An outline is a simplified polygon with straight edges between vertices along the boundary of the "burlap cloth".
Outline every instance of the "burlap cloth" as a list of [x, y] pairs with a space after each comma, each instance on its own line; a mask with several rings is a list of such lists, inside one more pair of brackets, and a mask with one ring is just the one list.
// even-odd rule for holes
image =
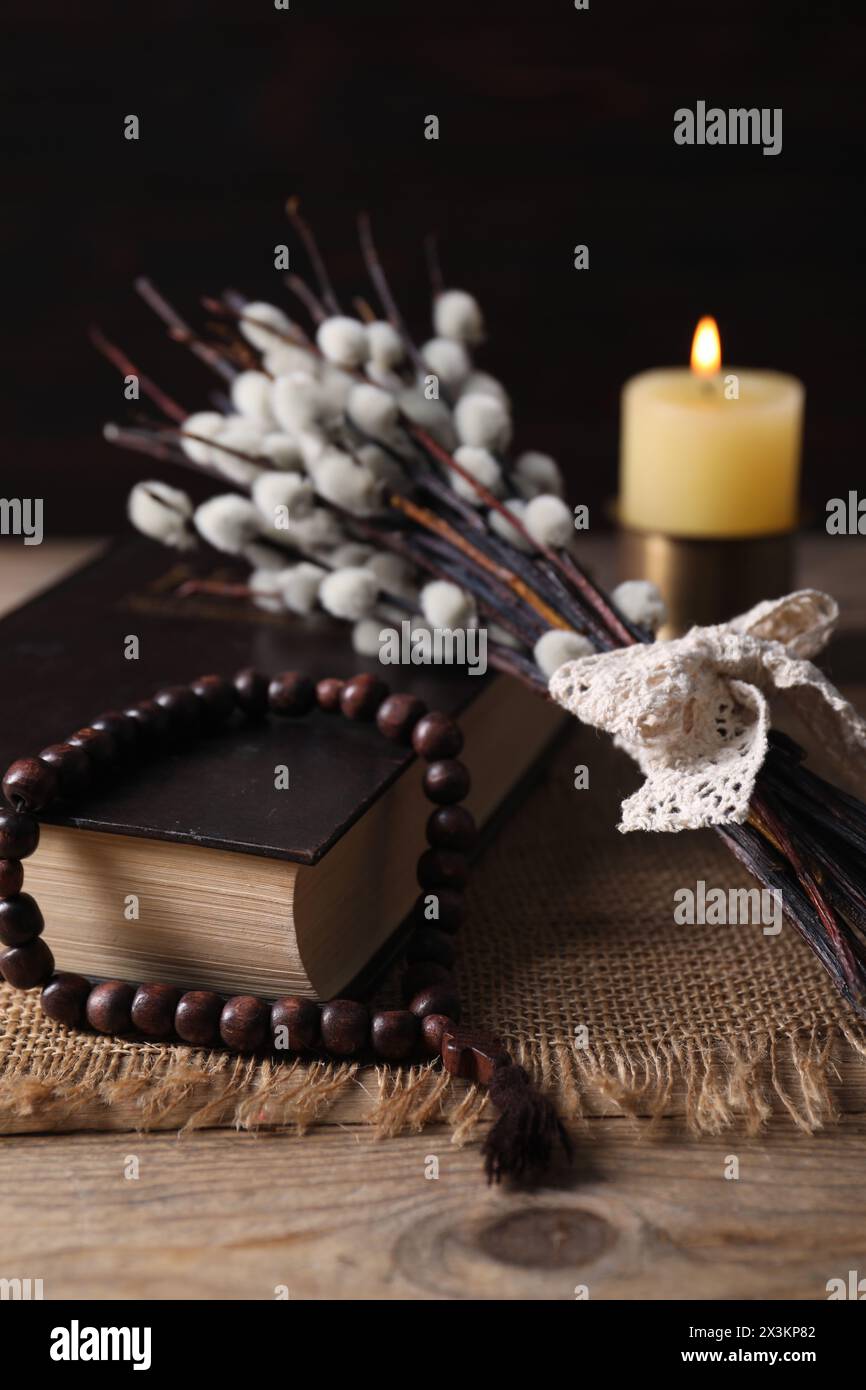
[[[678, 926], [673, 923], [674, 891], [680, 887], [749, 885], [749, 880], [711, 831], [623, 836], [615, 831], [620, 798], [635, 788], [639, 774], [605, 737], [578, 728], [552, 755], [542, 779], [481, 857], [470, 884], [468, 923], [461, 937], [458, 969], [466, 1022], [492, 1028], [571, 1116], [601, 1111], [653, 1118], [675, 1114], [696, 1133], [716, 1133], [727, 1127], [755, 1129], [776, 1109], [807, 1131], [829, 1121], [844, 1102], [843, 1085], [857, 1089], [866, 1074], [866, 1035], [838, 998], [811, 953], [787, 923], [775, 938], [752, 926]], [[251, 1060], [179, 1047], [146, 1045], [69, 1032], [42, 1019], [37, 993], [19, 994], [0, 988], [0, 1131], [13, 1132], [83, 1129], [306, 1126], [320, 1121], [371, 1123], [382, 1135], [445, 1120], [460, 1142], [487, 1116], [485, 1094], [425, 1066], [408, 1069]], [[590, 764], [591, 788], [575, 790], [572, 770], [577, 762]]]

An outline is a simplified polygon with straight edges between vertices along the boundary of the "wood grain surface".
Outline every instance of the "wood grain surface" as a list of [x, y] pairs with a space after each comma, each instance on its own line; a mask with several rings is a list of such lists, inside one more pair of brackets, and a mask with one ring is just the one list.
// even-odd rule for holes
[[[866, 1115], [863, 1087], [851, 1084], [839, 1126], [809, 1137], [780, 1117], [757, 1139], [727, 1136], [699, 1142], [684, 1135], [679, 1118], [664, 1119], [654, 1130], [621, 1118], [593, 1117], [576, 1133], [577, 1161], [532, 1194], [485, 1189], [477, 1146], [456, 1149], [442, 1128], [378, 1143], [364, 1126], [339, 1117], [305, 1136], [217, 1131], [177, 1138], [171, 1134], [13, 1135], [0, 1141], [0, 1278], [43, 1278], [45, 1298], [273, 1299], [282, 1285], [291, 1299], [573, 1299], [584, 1285], [590, 1298], [825, 1299], [828, 1279], [866, 1268], [866, 1212], [863, 1191]], [[838, 660], [863, 667], [864, 592], [849, 544], [809, 540], [803, 550], [803, 581], [824, 583], [847, 605]], [[20, 586], [22, 550], [0, 550], [0, 599]], [[32, 583], [51, 557], [48, 545], [29, 552], [25, 567]], [[605, 571], [611, 558], [603, 543], [592, 555]], [[724, 1177], [733, 1155], [740, 1165], [737, 1180]], [[427, 1177], [436, 1157], [439, 1177]]]
[[[44, 1279], [45, 1298], [273, 1299], [282, 1284], [292, 1299], [573, 1299], [582, 1284], [591, 1299], [826, 1298], [826, 1280], [866, 1268], [866, 1229], [862, 1174], [866, 1117], [851, 1115], [837, 1129], [807, 1139], [781, 1119], [760, 1140], [683, 1141], [669, 1121], [643, 1142], [627, 1120], [595, 1119], [579, 1143], [576, 1165], [533, 1194], [486, 1190], [476, 1148], [458, 1150], [439, 1131], [379, 1142], [362, 1129], [323, 1127], [302, 1138], [211, 1132], [188, 1137], [92, 1135], [18, 1138], [0, 1145], [2, 1275]], [[723, 1176], [733, 1154], [739, 1161], [739, 1179]], [[439, 1178], [426, 1177], [432, 1156], [439, 1158]], [[21, 1183], [21, 1172], [38, 1173], [38, 1183]]]

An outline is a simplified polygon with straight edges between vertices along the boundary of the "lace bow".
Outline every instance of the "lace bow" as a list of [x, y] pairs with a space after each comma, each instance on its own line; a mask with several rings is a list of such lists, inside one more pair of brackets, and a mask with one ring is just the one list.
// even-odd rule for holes
[[695, 628], [673, 641], [640, 644], [567, 662], [551, 676], [549, 687], [552, 698], [588, 725], [606, 730], [637, 761], [647, 780], [623, 805], [619, 830], [677, 831], [745, 820], [757, 776], [766, 755], [770, 717], [768, 697], [781, 693], [823, 748], [845, 771], [866, 774], [866, 723], [810, 660], [827, 643], [839, 614], [834, 599], [816, 590], [802, 590], [777, 600], [767, 601], [723, 625]]

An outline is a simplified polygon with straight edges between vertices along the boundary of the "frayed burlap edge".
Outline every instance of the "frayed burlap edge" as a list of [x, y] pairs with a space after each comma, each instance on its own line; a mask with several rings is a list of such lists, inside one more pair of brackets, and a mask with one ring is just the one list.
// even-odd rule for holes
[[[485, 1092], [449, 1077], [433, 1064], [408, 1068], [366, 1067], [345, 1063], [248, 1059], [175, 1047], [87, 1038], [84, 1047], [66, 1034], [66, 1046], [38, 1059], [9, 1057], [0, 1084], [0, 1134], [86, 1130], [175, 1130], [180, 1136], [201, 1128], [305, 1131], [316, 1124], [365, 1124], [380, 1138], [419, 1131], [432, 1124], [447, 1125], [456, 1144], [468, 1143], [489, 1116]], [[857, 1026], [839, 1028], [816, 1025], [783, 1034], [760, 1033], [738, 1043], [672, 1040], [625, 1051], [612, 1044], [584, 1048], [519, 1045], [515, 1055], [554, 1100], [564, 1118], [580, 1122], [594, 1115], [626, 1115], [651, 1134], [663, 1117], [676, 1119], [694, 1136], [713, 1136], [728, 1130], [756, 1134], [774, 1114], [786, 1114], [798, 1129], [809, 1134], [838, 1119], [845, 1063], [861, 1068], [866, 1055], [866, 1034]]]
[[734, 1128], [750, 1135], [759, 1132], [774, 1114], [785, 1113], [799, 1130], [810, 1134], [838, 1120], [843, 1104], [843, 1062], [858, 1073], [866, 1056], [866, 1033], [858, 1026], [814, 1025], [783, 1033], [760, 1032], [740, 1041], [669, 1040], [647, 1045], [632, 1045], [628, 1054], [613, 1044], [572, 1050], [565, 1045], [540, 1065], [531, 1045], [517, 1048], [520, 1061], [532, 1071], [569, 1117], [578, 1118], [612, 1112], [648, 1122], [651, 1131], [663, 1117], [680, 1117], [689, 1133], [696, 1136], [713, 1136]]
[[[560, 751], [556, 773], [526, 801], [489, 849], [470, 883], [458, 967], [466, 1020], [499, 1036], [568, 1119], [579, 1123], [597, 1115], [628, 1117], [643, 1134], [676, 1125], [696, 1135], [757, 1131], [777, 1113], [806, 1134], [832, 1123], [840, 1112], [866, 1111], [866, 1026], [855, 1020], [793, 928], [768, 937], [758, 929], [691, 927], [672, 922], [673, 891], [702, 879], [724, 887], [749, 880], [712, 834], [618, 837], [612, 829], [622, 794], [617, 768], [633, 777], [633, 769], [600, 740], [592, 747], [594, 797], [574, 793], [569, 771], [580, 756], [579, 729], [574, 744]], [[304, 1131], [317, 1124], [364, 1125], [383, 1137], [446, 1124], [457, 1144], [469, 1141], [491, 1116], [485, 1092], [445, 1076], [433, 1065], [402, 1069], [304, 1061], [245, 1059], [222, 1053], [70, 1032], [44, 1018], [36, 991], [20, 993], [0, 984], [0, 1133], [155, 1129], [183, 1134], [206, 1127]]]

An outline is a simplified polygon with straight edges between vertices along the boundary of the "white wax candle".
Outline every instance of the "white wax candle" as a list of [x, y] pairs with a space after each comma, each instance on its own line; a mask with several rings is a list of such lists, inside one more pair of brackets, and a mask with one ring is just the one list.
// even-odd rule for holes
[[708, 321], [703, 321], [695, 340], [692, 370], [672, 368], [649, 371], [632, 378], [623, 388], [619, 516], [623, 524], [638, 529], [692, 537], [728, 537], [782, 533], [797, 525], [804, 387], [796, 378], [776, 372], [719, 367], [707, 345]]

